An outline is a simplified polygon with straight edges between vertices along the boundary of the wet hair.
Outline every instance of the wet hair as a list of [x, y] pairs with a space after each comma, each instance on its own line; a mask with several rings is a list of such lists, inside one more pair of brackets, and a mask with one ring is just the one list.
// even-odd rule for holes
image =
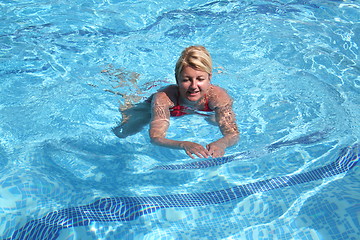
[[212, 60], [210, 54], [205, 47], [201, 46], [191, 46], [184, 49], [176, 64], [175, 71], [175, 75], [176, 81], [178, 81], [178, 77], [181, 73], [182, 71], [185, 67], [189, 66], [197, 70], [198, 70], [206, 72], [210, 75], [212, 74]]

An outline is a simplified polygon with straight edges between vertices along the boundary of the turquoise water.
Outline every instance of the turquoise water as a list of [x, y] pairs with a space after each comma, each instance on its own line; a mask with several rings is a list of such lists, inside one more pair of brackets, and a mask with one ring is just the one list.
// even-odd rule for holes
[[[358, 1], [200, 1], [193, 2], [151, 1], [0, 1], [0, 74], [2, 81], [0, 88], [0, 233], [5, 239], [32, 220], [41, 218], [52, 212], [89, 204], [101, 198], [112, 197], [137, 197], [210, 192], [286, 175], [297, 174], [326, 165], [335, 160], [343, 147], [352, 146], [359, 142], [360, 69], [359, 65], [360, 5]], [[57, 239], [356, 239], [360, 236], [359, 214], [359, 173], [357, 165], [348, 172], [316, 181], [260, 192], [225, 203], [194, 207], [171, 207], [147, 214], [128, 222], [95, 221], [85, 225], [63, 229]], [[150, 145], [147, 126], [139, 133], [124, 139], [117, 138], [111, 130], [122, 119], [118, 109], [127, 99], [145, 98], [162, 86], [174, 82], [173, 69], [178, 56], [184, 47], [196, 44], [206, 45], [213, 57], [214, 69], [213, 83], [226, 88], [234, 100], [234, 108], [241, 133], [241, 142], [227, 150], [227, 155], [240, 154], [237, 160], [208, 168], [177, 170], [153, 170], [156, 166], [193, 163], [184, 152]], [[221, 136], [220, 132], [200, 116], [187, 116], [179, 119], [172, 119], [168, 137], [206, 144]]]

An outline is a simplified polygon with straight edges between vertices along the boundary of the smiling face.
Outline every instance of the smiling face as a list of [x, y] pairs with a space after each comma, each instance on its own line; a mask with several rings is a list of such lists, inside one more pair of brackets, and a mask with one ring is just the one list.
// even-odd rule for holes
[[204, 97], [211, 84], [210, 83], [211, 76], [206, 72], [199, 70], [197, 70], [189, 66], [185, 66], [182, 70], [178, 77], [177, 81], [181, 98], [189, 103], [196, 103]]

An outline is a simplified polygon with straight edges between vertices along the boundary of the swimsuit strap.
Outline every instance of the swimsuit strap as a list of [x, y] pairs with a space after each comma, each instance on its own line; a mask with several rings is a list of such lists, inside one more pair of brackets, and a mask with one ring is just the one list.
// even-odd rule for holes
[[206, 95], [206, 93], [204, 96], [206, 101], [205, 102], [204, 109], [200, 111], [212, 111], [214, 110], [210, 109], [209, 105], [209, 101]]

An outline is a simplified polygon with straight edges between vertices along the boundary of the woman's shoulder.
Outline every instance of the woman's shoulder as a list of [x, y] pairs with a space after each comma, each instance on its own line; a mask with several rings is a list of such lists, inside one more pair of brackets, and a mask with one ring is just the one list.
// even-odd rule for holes
[[224, 88], [214, 85], [212, 85], [210, 90], [209, 93], [209, 104], [214, 108], [232, 103], [232, 99]]
[[159, 91], [154, 94], [154, 97], [157, 102], [167, 103], [172, 106], [177, 97], [178, 93], [178, 89], [177, 85], [169, 85], [165, 87], [158, 90]]
[[211, 85], [209, 93], [209, 97], [213, 99], [220, 99], [225, 97], [226, 98], [230, 98], [230, 97], [226, 90], [223, 88], [216, 85]]

